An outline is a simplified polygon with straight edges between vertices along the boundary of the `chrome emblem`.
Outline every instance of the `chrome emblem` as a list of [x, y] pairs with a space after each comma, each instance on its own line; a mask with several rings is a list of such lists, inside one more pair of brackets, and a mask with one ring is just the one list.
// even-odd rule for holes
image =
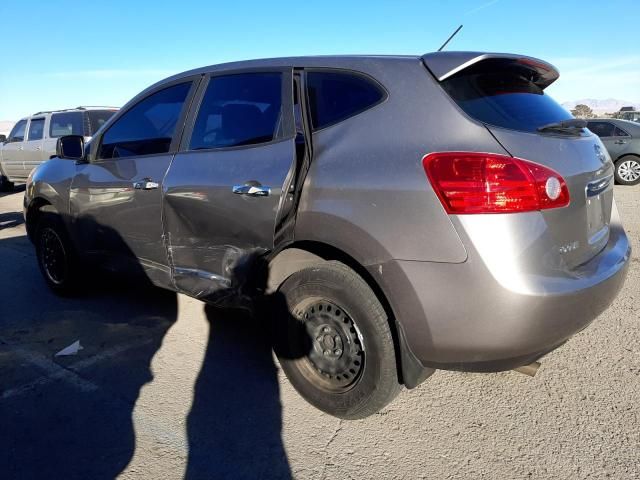
[[603, 165], [607, 162], [606, 156], [602, 150], [602, 149], [599, 144], [595, 144], [594, 147], [595, 152], [596, 156], [600, 161]]

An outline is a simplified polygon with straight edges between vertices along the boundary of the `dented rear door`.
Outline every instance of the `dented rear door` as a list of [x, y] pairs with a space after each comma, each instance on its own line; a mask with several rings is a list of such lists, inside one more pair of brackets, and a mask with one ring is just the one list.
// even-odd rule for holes
[[283, 193], [293, 181], [295, 157], [295, 132], [293, 119], [292, 68], [276, 68], [213, 74], [204, 82], [194, 104], [193, 112], [182, 142], [181, 151], [176, 156], [164, 181], [164, 229], [174, 284], [177, 289], [198, 298], [212, 300], [218, 294], [237, 287], [242, 283], [242, 274], [253, 258], [274, 247], [275, 226], [286, 200]]

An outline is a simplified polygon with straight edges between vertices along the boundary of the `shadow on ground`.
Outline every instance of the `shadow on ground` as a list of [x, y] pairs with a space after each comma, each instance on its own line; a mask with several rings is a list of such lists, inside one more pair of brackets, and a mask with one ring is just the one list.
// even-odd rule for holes
[[25, 191], [26, 185], [24, 184], [19, 184], [21, 185], [16, 185], [13, 191], [0, 192], [0, 198], [11, 195], [17, 194], [21, 194]]
[[[177, 294], [151, 287], [141, 280], [92, 275], [103, 280], [92, 284], [81, 298], [60, 298], [49, 293], [38, 271], [32, 247], [24, 235], [0, 240], [0, 257], [2, 261], [0, 316], [0, 478], [31, 478], [98, 479], [114, 478], [125, 469], [134, 454], [136, 443], [132, 415], [141, 387], [152, 379], [150, 364], [166, 333], [178, 318]], [[205, 313], [211, 325], [208, 347], [194, 391], [193, 407], [187, 419], [189, 450], [186, 478], [290, 478], [290, 470], [281, 438], [281, 410], [276, 371], [265, 323], [246, 313], [225, 311], [206, 307]], [[54, 353], [78, 339], [84, 347], [77, 356], [55, 358]], [[150, 458], [159, 453], [149, 452]]]

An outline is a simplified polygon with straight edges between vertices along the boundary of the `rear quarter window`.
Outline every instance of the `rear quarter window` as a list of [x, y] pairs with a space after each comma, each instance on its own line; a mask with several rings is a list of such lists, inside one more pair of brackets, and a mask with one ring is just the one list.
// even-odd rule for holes
[[385, 97], [385, 92], [373, 81], [362, 75], [352, 73], [309, 71], [306, 75], [307, 94], [310, 108], [312, 128], [316, 130], [335, 124], [364, 111], [381, 102]]
[[85, 135], [82, 112], [78, 111], [74, 112], [65, 112], [52, 114], [50, 122], [49, 133], [49, 138], [55, 138], [70, 135]]
[[85, 112], [86, 118], [85, 134], [88, 136], [92, 136], [117, 112], [114, 110], [89, 110]]

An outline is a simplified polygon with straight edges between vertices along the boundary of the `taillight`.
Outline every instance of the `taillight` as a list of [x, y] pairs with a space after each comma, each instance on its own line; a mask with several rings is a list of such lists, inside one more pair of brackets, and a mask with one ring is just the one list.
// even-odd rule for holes
[[532, 211], [568, 206], [570, 200], [569, 193], [565, 180], [556, 172], [549, 168], [523, 159], [490, 153], [460, 152], [430, 153], [423, 158], [424, 170], [448, 214], [509, 213]]

